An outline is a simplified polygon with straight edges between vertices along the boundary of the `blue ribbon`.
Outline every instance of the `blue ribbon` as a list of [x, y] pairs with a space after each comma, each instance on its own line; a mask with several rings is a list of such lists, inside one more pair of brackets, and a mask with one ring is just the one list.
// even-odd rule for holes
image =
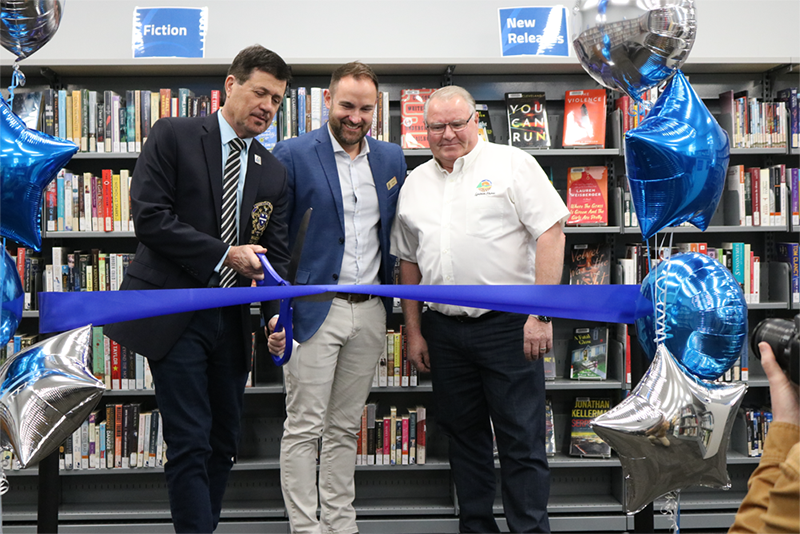
[[297, 286], [288, 285], [269, 287], [180, 289], [164, 290], [73, 292], [44, 292], [39, 294], [40, 312], [39, 331], [43, 333], [69, 330], [90, 324], [98, 325], [191, 311], [280, 299], [288, 299], [331, 292], [346, 292], [399, 298], [527, 314], [542, 315], [581, 320], [633, 324], [637, 318], [652, 314], [652, 303], [640, 294], [640, 285], [569, 286], [565, 285], [479, 285], [432, 286], [422, 285], [331, 285]]

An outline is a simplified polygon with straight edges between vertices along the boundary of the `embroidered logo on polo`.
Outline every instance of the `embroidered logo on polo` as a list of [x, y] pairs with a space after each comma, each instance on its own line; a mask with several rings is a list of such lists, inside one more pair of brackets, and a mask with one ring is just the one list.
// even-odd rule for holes
[[492, 190], [492, 182], [487, 179], [482, 179], [476, 187], [477, 191], [474, 196], [491, 195], [495, 194]]

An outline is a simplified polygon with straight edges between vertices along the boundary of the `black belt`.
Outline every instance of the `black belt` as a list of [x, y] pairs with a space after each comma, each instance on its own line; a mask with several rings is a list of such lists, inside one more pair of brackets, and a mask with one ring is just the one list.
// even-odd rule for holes
[[339, 292], [335, 293], [335, 298], [339, 298], [348, 301], [348, 303], [359, 303], [367, 301], [375, 297], [375, 295], [362, 294]]
[[465, 315], [454, 316], [443, 314], [440, 312], [433, 310], [428, 310], [431, 312], [436, 313], [440, 315], [449, 319], [457, 321], [461, 323], [475, 323], [499, 317], [506, 312], [494, 311], [490, 311], [481, 315], [477, 317], [473, 317]]

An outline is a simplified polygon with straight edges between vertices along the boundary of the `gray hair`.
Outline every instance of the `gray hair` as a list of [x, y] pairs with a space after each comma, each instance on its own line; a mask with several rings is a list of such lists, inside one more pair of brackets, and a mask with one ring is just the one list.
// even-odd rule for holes
[[476, 110], [476, 106], [475, 101], [471, 94], [465, 89], [459, 86], [451, 85], [440, 88], [435, 91], [424, 104], [424, 121], [427, 125], [428, 107], [432, 100], [437, 99], [450, 100], [457, 97], [461, 97], [468, 105], [472, 115]]

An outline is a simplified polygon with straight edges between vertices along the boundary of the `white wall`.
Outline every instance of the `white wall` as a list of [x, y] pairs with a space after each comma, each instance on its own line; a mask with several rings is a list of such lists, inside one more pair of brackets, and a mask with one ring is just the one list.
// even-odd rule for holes
[[[122, 64], [131, 62], [132, 13], [135, 7], [180, 6], [209, 8], [209, 31], [206, 44], [206, 63], [227, 64], [238, 50], [256, 41], [274, 50], [290, 63], [334, 63], [359, 59], [375, 64], [444, 63], [458, 64], [531, 61], [527, 59], [501, 60], [497, 9], [502, 7], [554, 5], [553, 1], [539, 0], [327, 0], [65, 0], [65, 10], [60, 29], [52, 40], [22, 64]], [[689, 63], [744, 63], [799, 62], [800, 53], [800, 0], [696, 0], [698, 35]], [[15, 58], [3, 49], [0, 59], [5, 66]], [[564, 3], [569, 9], [575, 4]]]

